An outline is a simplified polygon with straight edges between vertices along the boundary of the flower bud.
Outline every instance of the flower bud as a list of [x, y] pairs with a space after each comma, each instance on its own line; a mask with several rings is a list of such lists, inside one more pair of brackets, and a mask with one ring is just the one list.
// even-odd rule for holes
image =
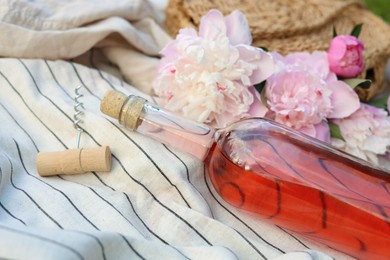
[[359, 39], [354, 36], [350, 35], [341, 35], [334, 37], [330, 44], [328, 52], [328, 59], [331, 71], [337, 75], [342, 77], [349, 78], [356, 77], [363, 69], [363, 56], [362, 54], [364, 47], [363, 43]]

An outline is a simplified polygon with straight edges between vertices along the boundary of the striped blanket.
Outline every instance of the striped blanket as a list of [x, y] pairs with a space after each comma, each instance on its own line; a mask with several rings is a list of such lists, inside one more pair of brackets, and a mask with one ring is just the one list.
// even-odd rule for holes
[[[343, 254], [301, 238], [277, 226], [265, 222], [232, 207], [223, 201], [214, 190], [202, 162], [188, 155], [128, 130], [103, 115], [99, 110], [101, 98], [109, 88], [148, 97], [159, 51], [170, 39], [161, 28], [162, 13], [154, 5], [142, 0], [95, 1], [89, 0], [49, 1], [2, 0], [0, 10], [0, 210], [0, 258], [11, 259], [318, 259], [350, 259]], [[75, 148], [77, 143], [77, 132], [73, 127], [74, 90], [79, 86], [83, 96], [81, 100], [84, 105], [81, 127], [85, 130], [81, 135], [80, 145], [85, 148], [109, 145], [112, 151], [112, 168], [110, 172], [92, 172], [83, 174], [42, 177], [37, 174], [35, 159], [39, 152], [59, 151]], [[163, 1], [153, 1], [160, 6], [164, 6]]]

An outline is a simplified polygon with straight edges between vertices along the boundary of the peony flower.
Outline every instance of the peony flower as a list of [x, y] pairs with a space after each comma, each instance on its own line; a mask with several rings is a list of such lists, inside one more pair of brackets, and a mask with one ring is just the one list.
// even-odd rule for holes
[[342, 35], [334, 37], [331, 42], [328, 51], [328, 58], [331, 71], [342, 77], [349, 78], [356, 77], [363, 69], [363, 54], [362, 54], [364, 47], [363, 43], [359, 39], [354, 36], [350, 35]]
[[390, 152], [390, 117], [385, 110], [365, 104], [361, 104], [360, 108], [354, 113], [348, 117], [343, 119], [336, 119], [331, 121], [338, 125], [344, 140], [332, 138], [331, 144], [342, 149], [351, 154], [368, 161], [378, 164], [379, 156], [383, 156]]
[[248, 111], [254, 101], [254, 97], [250, 89], [253, 85], [261, 82], [268, 78], [273, 72], [273, 64], [272, 57], [260, 49], [250, 46], [252, 39], [248, 24], [244, 15], [237, 10], [225, 17], [217, 10], [210, 10], [201, 20], [198, 33], [193, 29], [181, 29], [175, 40], [165, 46], [161, 53], [163, 57], [160, 62], [157, 77], [153, 84], [154, 91], [159, 96], [161, 105], [170, 110], [179, 113], [188, 118], [201, 122], [208, 123], [216, 127], [222, 127], [233, 121], [236, 121], [248, 115]]
[[339, 81], [334, 73], [330, 71], [326, 52], [317, 52], [311, 54], [303, 52], [295, 53], [290, 54], [284, 57], [277, 53], [272, 53], [276, 66], [276, 72], [267, 81], [265, 88], [265, 96], [267, 101], [268, 111], [265, 116], [278, 122], [293, 128], [324, 141], [330, 141], [330, 136], [329, 129], [326, 125], [327, 118], [342, 118], [350, 115], [358, 109], [360, 103], [357, 95], [346, 83]]
[[332, 109], [331, 102], [331, 97], [332, 91], [326, 86], [326, 82], [315, 74], [298, 68], [289, 68], [272, 76], [268, 81], [266, 85], [266, 93], [267, 103], [274, 114], [274, 120], [287, 126], [299, 129], [305, 126], [309, 125], [313, 126], [323, 121], [330, 113]]

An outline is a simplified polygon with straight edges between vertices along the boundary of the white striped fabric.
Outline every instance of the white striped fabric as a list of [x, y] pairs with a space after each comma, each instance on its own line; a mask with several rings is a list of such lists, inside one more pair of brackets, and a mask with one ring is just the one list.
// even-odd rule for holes
[[[208, 178], [203, 163], [190, 156], [125, 129], [101, 114], [99, 107], [102, 96], [109, 88], [145, 96], [152, 81], [157, 51], [168, 38], [155, 36], [163, 31], [147, 17], [153, 17], [153, 9], [144, 1], [119, 1], [115, 4], [111, 1], [76, 0], [70, 1], [16, 1], [2, 1], [0, 31], [2, 38], [0, 42], [0, 151], [0, 258], [11, 259], [321, 259], [350, 259], [343, 254], [301, 238], [277, 226], [265, 222], [231, 207], [218, 196]], [[37, 174], [35, 160], [38, 152], [59, 151], [76, 147], [77, 132], [73, 127], [73, 102], [74, 88], [82, 85], [84, 112], [82, 126], [85, 131], [81, 139], [81, 147], [110, 146], [113, 154], [112, 169], [110, 173], [94, 172], [84, 174], [41, 177]], [[105, 30], [106, 24], [114, 32], [126, 35], [119, 47]], [[21, 13], [35, 16], [18, 20]], [[5, 32], [13, 34], [12, 27], [15, 34], [4, 40]], [[37, 48], [39, 41], [41, 45], [37, 50], [29, 47], [29, 43]], [[45, 38], [54, 41], [45, 46]], [[149, 46], [138, 43], [149, 40]], [[128, 17], [132, 14], [138, 16], [133, 20]], [[78, 41], [73, 47], [71, 41]], [[70, 51], [62, 57], [66, 49]]]

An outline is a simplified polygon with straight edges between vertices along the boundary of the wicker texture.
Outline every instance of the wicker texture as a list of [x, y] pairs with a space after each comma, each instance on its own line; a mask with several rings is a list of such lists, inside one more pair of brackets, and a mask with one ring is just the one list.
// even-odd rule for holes
[[366, 9], [360, 1], [353, 0], [233, 0], [170, 0], [166, 13], [166, 29], [174, 38], [180, 28], [189, 27], [197, 27], [202, 16], [213, 8], [219, 9], [225, 15], [236, 9], [242, 11], [246, 16], [252, 32], [254, 46], [266, 47], [272, 51], [277, 51], [283, 54], [299, 51], [327, 50], [333, 35], [334, 26], [339, 34], [349, 34], [353, 27], [359, 23], [363, 23], [363, 29], [359, 37], [365, 45], [364, 56], [364, 69], [359, 77], [372, 79], [373, 83], [369, 89], [356, 89], [362, 101], [366, 101], [384, 90], [388, 85], [384, 78], [384, 73], [390, 53], [390, 29], [389, 25]]

